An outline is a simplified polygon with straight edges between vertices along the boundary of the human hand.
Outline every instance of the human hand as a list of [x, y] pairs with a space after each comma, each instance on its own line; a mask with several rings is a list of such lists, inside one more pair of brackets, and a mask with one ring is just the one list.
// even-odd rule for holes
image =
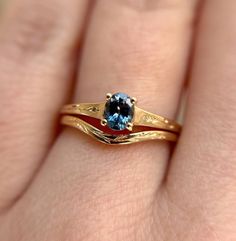
[[[196, 0], [155, 0], [145, 1], [115, 0], [111, 1], [61, 0], [12, 0], [8, 5], [1, 22], [0, 43], [0, 158], [0, 241], [7, 241], [123, 241], [236, 241], [236, 122], [236, 99], [235, 64], [236, 60], [235, 1], [209, 0], [202, 5]], [[62, 105], [69, 102], [94, 102], [101, 100], [107, 92], [123, 91], [139, 98], [139, 106], [170, 118], [175, 116], [186, 75], [188, 76], [189, 96], [187, 103], [187, 110], [182, 133], [173, 151], [168, 143], [156, 141], [125, 146], [106, 146], [73, 129], [58, 130], [58, 114]]]

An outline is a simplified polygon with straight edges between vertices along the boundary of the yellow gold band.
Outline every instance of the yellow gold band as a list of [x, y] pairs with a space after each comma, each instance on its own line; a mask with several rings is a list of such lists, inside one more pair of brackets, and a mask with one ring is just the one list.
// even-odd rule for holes
[[155, 130], [151, 131], [142, 131], [134, 133], [119, 135], [119, 136], [108, 134], [107, 134], [77, 117], [66, 115], [64, 115], [61, 120], [61, 123], [64, 125], [76, 128], [88, 135], [103, 143], [112, 145], [117, 144], [129, 144], [146, 141], [153, 140], [160, 140], [173, 141], [173, 142], [177, 141], [177, 134], [171, 133], [171, 132]]
[[[181, 126], [177, 123], [164, 117], [146, 111], [136, 106], [135, 107], [135, 113], [134, 117], [133, 124], [137, 126], [141, 126], [150, 127], [158, 129], [165, 130], [177, 133], [179, 133], [181, 129]], [[61, 111], [62, 114], [83, 115], [88, 116], [102, 120], [103, 116], [105, 104], [104, 102], [100, 103], [86, 103], [74, 104], [64, 105]]]

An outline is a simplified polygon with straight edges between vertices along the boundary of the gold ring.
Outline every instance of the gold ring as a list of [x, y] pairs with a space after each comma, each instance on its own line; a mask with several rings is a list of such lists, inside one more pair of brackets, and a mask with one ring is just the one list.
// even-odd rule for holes
[[[64, 115], [61, 120], [62, 124], [76, 128], [103, 143], [110, 144], [130, 144], [143, 141], [154, 140], [159, 140], [176, 141], [181, 130], [181, 126], [176, 122], [159, 115], [148, 112], [136, 106], [137, 102], [136, 98], [132, 98], [126, 94], [122, 93], [117, 93], [113, 94], [106, 94], [106, 102], [94, 103], [84, 103], [64, 105], [60, 113]], [[89, 123], [89, 120], [85, 120], [85, 117], [87, 117], [99, 120], [99, 126], [97, 127]]]

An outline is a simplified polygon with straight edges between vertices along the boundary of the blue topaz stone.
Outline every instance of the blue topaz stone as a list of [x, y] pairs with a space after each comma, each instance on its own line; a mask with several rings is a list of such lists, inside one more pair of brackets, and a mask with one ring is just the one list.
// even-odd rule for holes
[[131, 97], [126, 94], [122, 93], [116, 93], [111, 96], [107, 101], [105, 105], [104, 116], [104, 118], [108, 127], [113, 130], [119, 131], [124, 130], [127, 128], [128, 123], [131, 123], [133, 119], [134, 115], [134, 104]]

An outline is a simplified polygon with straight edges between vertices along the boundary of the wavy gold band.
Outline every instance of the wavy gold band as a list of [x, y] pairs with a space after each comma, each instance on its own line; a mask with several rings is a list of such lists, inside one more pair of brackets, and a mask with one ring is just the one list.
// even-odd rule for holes
[[78, 129], [84, 133], [89, 135], [90, 136], [103, 143], [112, 145], [117, 144], [130, 144], [139, 142], [143, 141], [156, 140], [160, 140], [173, 141], [173, 142], [177, 141], [177, 135], [173, 133], [169, 132], [156, 130], [150, 131], [144, 131], [117, 136], [109, 134], [107, 134], [93, 126], [82, 120], [76, 117], [67, 115], [64, 115], [61, 120], [61, 123], [67, 126], [73, 127]]

